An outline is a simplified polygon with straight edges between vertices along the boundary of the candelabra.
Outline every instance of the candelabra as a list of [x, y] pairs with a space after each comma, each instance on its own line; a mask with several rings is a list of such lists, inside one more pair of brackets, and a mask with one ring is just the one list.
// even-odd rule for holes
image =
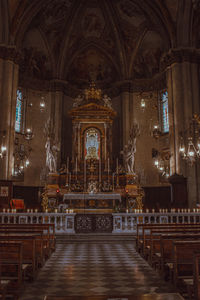
[[180, 132], [180, 143], [179, 152], [181, 156], [181, 158], [187, 162], [190, 166], [192, 166], [197, 162], [200, 157], [200, 117], [196, 114], [194, 114], [194, 115], [190, 122], [189, 128], [184, 132]]

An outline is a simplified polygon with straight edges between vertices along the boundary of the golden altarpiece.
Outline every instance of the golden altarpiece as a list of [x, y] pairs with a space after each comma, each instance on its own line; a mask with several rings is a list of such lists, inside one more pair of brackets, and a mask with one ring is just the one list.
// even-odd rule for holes
[[[136, 182], [136, 174], [127, 174], [119, 168], [118, 159], [113, 162], [112, 147], [112, 140], [113, 132], [112, 128], [113, 122], [117, 114], [112, 107], [111, 99], [106, 95], [102, 95], [101, 90], [97, 89], [92, 82], [89, 89], [85, 90], [84, 95], [80, 95], [74, 100], [73, 107], [69, 113], [72, 123], [72, 158], [67, 160], [67, 164], [57, 174], [49, 174], [49, 183], [47, 186], [47, 194], [50, 199], [56, 197], [56, 201], [62, 207], [80, 211], [93, 210], [109, 212], [120, 208], [125, 210], [128, 206], [127, 199], [131, 197], [136, 199], [139, 194], [139, 188]], [[55, 202], [52, 201], [54, 208]]]

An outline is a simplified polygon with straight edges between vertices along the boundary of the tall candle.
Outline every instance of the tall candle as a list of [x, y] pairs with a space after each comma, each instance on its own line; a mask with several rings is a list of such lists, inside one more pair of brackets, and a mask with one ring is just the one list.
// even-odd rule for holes
[[86, 160], [84, 157], [84, 191], [86, 191]]
[[114, 192], [114, 172], [112, 175], [112, 180], [113, 190]]
[[99, 188], [101, 184], [101, 158], [99, 158]]
[[77, 158], [76, 156], [75, 165], [75, 172], [77, 176], [78, 165]]
[[116, 173], [117, 175], [119, 170], [118, 167], [118, 157], [116, 160]]
[[69, 157], [67, 157], [67, 175], [69, 172]]
[[109, 157], [108, 160], [108, 176], [109, 174], [110, 168]]

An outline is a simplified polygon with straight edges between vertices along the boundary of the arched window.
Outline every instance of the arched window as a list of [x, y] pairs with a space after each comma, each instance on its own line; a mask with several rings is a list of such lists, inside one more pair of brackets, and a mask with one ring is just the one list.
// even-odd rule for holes
[[169, 124], [168, 107], [168, 93], [165, 89], [164, 91], [161, 91], [160, 104], [161, 121], [161, 126], [163, 134], [164, 133], [168, 133], [169, 131]]
[[85, 133], [85, 159], [99, 159], [100, 157], [100, 135], [97, 129], [93, 128], [89, 128]]
[[16, 113], [15, 126], [15, 130], [17, 133], [21, 133], [23, 128], [23, 99], [22, 92], [19, 88], [17, 91], [16, 109]]

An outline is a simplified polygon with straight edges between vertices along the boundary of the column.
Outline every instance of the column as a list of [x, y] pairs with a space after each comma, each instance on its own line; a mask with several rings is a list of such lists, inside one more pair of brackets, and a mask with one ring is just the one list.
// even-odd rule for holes
[[123, 146], [127, 144], [129, 136], [130, 124], [130, 99], [129, 92], [123, 92], [121, 96], [122, 106], [122, 119], [123, 125], [122, 123], [123, 131]]
[[181, 49], [171, 49], [169, 52], [163, 59], [166, 70], [168, 91], [169, 95], [169, 112], [170, 134], [170, 146], [171, 156], [170, 165], [172, 173], [173, 174], [183, 175], [188, 178], [188, 198], [190, 207], [194, 207], [196, 203], [200, 203], [200, 195], [198, 186], [200, 182], [200, 172], [198, 163], [191, 167], [184, 161], [182, 159], [179, 152], [180, 144], [180, 133], [188, 130], [190, 122], [194, 113], [200, 114], [199, 93], [198, 63], [200, 57], [198, 52], [194, 49]]
[[10, 47], [11, 48], [1, 47], [0, 45], [0, 100], [1, 98], [0, 105], [1, 116], [0, 121], [0, 142], [1, 144], [2, 132], [5, 132], [4, 142], [7, 149], [5, 158], [0, 159], [0, 179], [4, 179], [6, 180], [11, 179], [14, 165], [14, 158], [13, 154], [14, 150], [15, 125], [16, 103], [16, 95], [18, 84], [18, 65], [16, 60], [17, 54], [14, 48]]

